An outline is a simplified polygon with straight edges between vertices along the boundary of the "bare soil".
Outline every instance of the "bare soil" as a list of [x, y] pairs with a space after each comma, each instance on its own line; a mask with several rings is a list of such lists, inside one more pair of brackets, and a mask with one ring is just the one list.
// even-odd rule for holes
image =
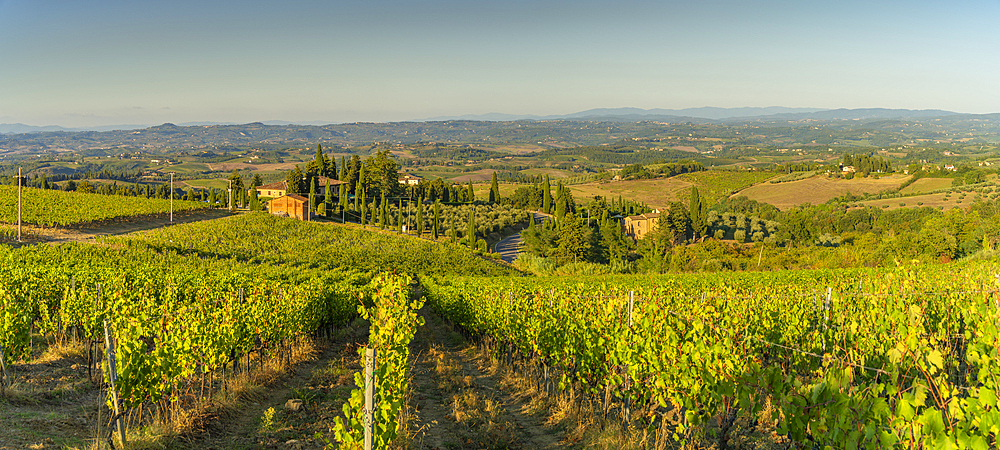
[[31, 362], [26, 364], [9, 364], [8, 369], [13, 383], [0, 398], [0, 449], [7, 449], [83, 447], [94, 441], [98, 433], [100, 388], [88, 380], [86, 351], [62, 355], [47, 354], [48, 345], [41, 341], [34, 349]]
[[469, 343], [443, 319], [426, 307], [420, 313], [425, 319], [425, 326], [419, 330], [411, 346], [413, 360], [410, 385], [411, 391], [410, 403], [412, 410], [408, 448], [419, 449], [511, 449], [558, 448], [563, 446], [561, 432], [544, 424], [546, 418], [529, 413], [528, 404], [506, 388], [495, 371], [489, 357], [483, 354], [478, 347]]
[[[343, 416], [341, 409], [355, 387], [353, 374], [361, 369], [358, 349], [367, 343], [367, 324], [360, 320], [338, 331], [332, 340], [318, 340], [315, 353], [304, 362], [279, 375], [237, 406], [216, 414], [204, 430], [184, 436], [166, 446], [172, 449], [307, 449], [322, 448], [330, 441], [335, 418]], [[294, 399], [303, 400], [303, 408], [297, 411], [287, 408], [288, 401]]]

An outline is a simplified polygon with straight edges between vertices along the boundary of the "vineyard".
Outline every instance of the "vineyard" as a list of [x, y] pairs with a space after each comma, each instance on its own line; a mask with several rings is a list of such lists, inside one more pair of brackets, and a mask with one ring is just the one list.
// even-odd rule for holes
[[[680, 442], [699, 447], [716, 443], [720, 449], [746, 438], [800, 443], [818, 448], [996, 448], [1000, 414], [997, 409], [998, 363], [997, 327], [1000, 317], [997, 265], [991, 263], [914, 269], [795, 272], [731, 275], [538, 279], [422, 278], [426, 296], [434, 308], [480, 339], [509, 364], [538, 382], [538, 390], [556, 392], [620, 418], [624, 427], [656, 434], [660, 441]], [[762, 420], [764, 407], [776, 409]]]
[[250, 213], [209, 222], [186, 224], [146, 233], [104, 238], [103, 242], [127, 247], [142, 251], [171, 252], [200, 257], [233, 259], [263, 266], [281, 264], [304, 268], [332, 269], [347, 268], [360, 271], [387, 270], [415, 274], [461, 274], [491, 276], [516, 275], [516, 270], [485, 260], [457, 245], [441, 244], [408, 236], [400, 236], [363, 229], [284, 219], [263, 213]]
[[[434, 247], [439, 254], [411, 255], [428, 245], [423, 241], [348, 230], [258, 215], [236, 217], [216, 223], [179, 225], [161, 233], [179, 240], [177, 247], [158, 247], [154, 232], [146, 243], [141, 237], [122, 238], [113, 245], [38, 245], [11, 250], [0, 246], [0, 306], [0, 392], [18, 383], [19, 364], [29, 363], [39, 339], [51, 343], [87, 342], [87, 377], [102, 387], [111, 419], [95, 437], [98, 444], [121, 445], [117, 439], [138, 433], [153, 420], [169, 420], [211, 402], [214, 392], [225, 391], [232, 382], [273, 366], [290, 364], [299, 344], [332, 331], [359, 316], [373, 324], [369, 347], [379, 352], [374, 378], [385, 418], [396, 416], [406, 384], [406, 346], [418, 323], [412, 311], [419, 303], [409, 304], [409, 277], [378, 271], [376, 264], [389, 262], [440, 271], [444, 260], [472, 265], [488, 262], [464, 252], [471, 260], [456, 259], [456, 247]], [[289, 242], [301, 249], [311, 246], [354, 249], [351, 254], [307, 254], [286, 260], [281, 247], [246, 246], [247, 242]], [[194, 249], [195, 236], [213, 236], [216, 247], [211, 257]], [[377, 247], [386, 260], [353, 265], [340, 258], [357, 258]], [[337, 429], [335, 435], [346, 441], [363, 431], [350, 420]], [[397, 427], [383, 420], [382, 442], [392, 441]], [[253, 226], [266, 227], [270, 239], [246, 239], [247, 233], [260, 232]], [[325, 265], [307, 264], [308, 258], [324, 258]], [[270, 256], [264, 262], [251, 256], [259, 252]]]
[[[170, 213], [171, 208], [170, 199], [161, 199], [138, 197], [114, 196], [31, 188], [22, 188], [22, 221], [25, 223], [46, 226], [67, 226], [135, 216]], [[0, 185], [0, 222], [17, 223], [18, 217], [18, 186]], [[173, 211], [185, 211], [209, 208], [207, 203], [175, 200], [173, 202]]]
[[[351, 357], [361, 365], [333, 425], [317, 434], [316, 443], [334, 448], [386, 448], [410, 443], [415, 419], [406, 413], [412, 358], [411, 342], [424, 324], [424, 301], [509, 372], [529, 381], [530, 391], [594, 416], [589, 426], [613, 437], [616, 448], [996, 448], [1000, 422], [997, 399], [1000, 352], [1000, 265], [987, 261], [893, 268], [710, 274], [531, 277], [473, 254], [463, 247], [380, 231], [283, 219], [258, 212], [98, 240], [96, 245], [0, 247], [0, 362], [3, 367], [0, 389], [12, 388], [43, 342], [87, 342], [86, 376], [101, 388], [106, 414], [95, 440], [119, 447], [112, 436], [134, 437], [154, 421], [177, 416], [211, 402], [214, 392], [227, 392], [233, 380], [274, 365], [294, 366], [298, 347], [360, 320], [368, 324], [364, 340]], [[580, 437], [572, 445], [603, 447]]]

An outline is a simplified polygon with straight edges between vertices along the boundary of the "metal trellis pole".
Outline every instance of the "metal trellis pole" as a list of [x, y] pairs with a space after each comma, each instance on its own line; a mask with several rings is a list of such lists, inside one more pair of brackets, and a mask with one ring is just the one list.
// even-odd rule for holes
[[18, 229], [18, 242], [22, 242], [22, 186], [23, 182], [22, 175], [22, 170], [19, 166], [18, 173]]

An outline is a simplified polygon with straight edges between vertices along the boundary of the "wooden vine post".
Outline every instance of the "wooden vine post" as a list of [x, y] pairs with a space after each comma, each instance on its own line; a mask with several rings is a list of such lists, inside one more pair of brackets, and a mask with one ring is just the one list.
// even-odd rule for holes
[[[626, 434], [628, 430], [630, 419], [630, 403], [629, 392], [631, 388], [631, 380], [628, 372], [629, 368], [629, 364], [625, 362], [624, 369], [624, 389], [625, 393], [623, 399], [622, 415], [623, 419], [623, 426]], [[631, 336], [633, 325], [634, 291], [629, 291], [627, 313], [628, 311], [627, 325], [628, 323], [628, 335]]]
[[121, 413], [119, 400], [116, 387], [117, 376], [115, 358], [115, 350], [114, 343], [109, 334], [107, 321], [106, 318], [103, 322], [104, 327], [105, 341], [107, 352], [109, 379], [111, 393], [117, 431], [119, 435], [121, 445], [123, 449], [126, 443], [125, 424], [125, 419]]
[[[99, 372], [99, 367], [101, 359], [100, 355], [98, 330], [91, 330], [90, 336], [88, 336], [89, 344], [88, 361], [89, 359], [88, 370], [88, 375], [92, 383], [95, 382], [95, 372]], [[100, 305], [100, 300], [102, 292], [102, 286], [100, 283], [96, 283], [96, 296], [94, 300], [94, 310], [95, 312], [99, 311]]]
[[0, 342], [0, 393], [3, 393], [9, 383], [6, 367], [3, 344]]
[[[230, 359], [232, 362], [233, 368], [233, 372], [237, 377], [239, 374], [239, 368], [240, 370], [239, 361], [240, 355], [237, 355], [236, 349], [232, 348], [230, 355]], [[242, 305], [245, 303], [244, 291], [243, 287], [240, 287], [238, 293], [239, 300], [239, 304]]]
[[364, 429], [364, 450], [374, 450], [374, 444], [375, 424], [374, 415], [374, 392], [375, 388], [374, 371], [374, 365], [376, 354], [376, 350], [372, 348], [365, 349], [365, 402], [363, 423]]
[[828, 329], [829, 313], [831, 301], [832, 289], [831, 287], [828, 287], [826, 293], [824, 305], [823, 332], [823, 349], [824, 355], [826, 352], [826, 341], [827, 337], [826, 333]]

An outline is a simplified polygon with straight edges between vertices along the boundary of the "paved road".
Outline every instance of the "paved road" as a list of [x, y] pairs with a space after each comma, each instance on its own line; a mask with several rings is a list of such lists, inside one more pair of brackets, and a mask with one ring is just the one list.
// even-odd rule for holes
[[[509, 263], [513, 262], [516, 258], [522, 244], [522, 238], [520, 233], [505, 238], [497, 243], [494, 250], [496, 253], [500, 253], [502, 260]], [[542, 221], [547, 220], [550, 216], [539, 213], [534, 213], [536, 224], [537, 227]]]

